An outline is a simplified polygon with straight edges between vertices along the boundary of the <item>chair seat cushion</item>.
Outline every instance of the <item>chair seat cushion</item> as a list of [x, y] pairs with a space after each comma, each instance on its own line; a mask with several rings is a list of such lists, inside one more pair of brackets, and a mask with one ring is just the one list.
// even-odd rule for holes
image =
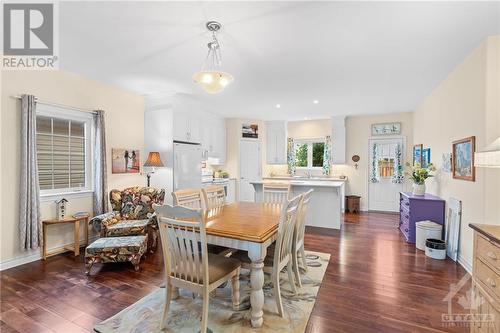
[[98, 256], [114, 254], [115, 255], [131, 255], [138, 254], [142, 255], [146, 252], [147, 244], [147, 236], [126, 236], [124, 237], [111, 237], [101, 238], [95, 241], [86, 248], [86, 256]]
[[147, 228], [149, 221], [147, 218], [142, 220], [122, 220], [114, 224], [108, 226], [106, 230], [106, 237], [125, 236], [139, 235], [143, 235], [147, 233]]
[[[238, 260], [220, 255], [209, 253], [208, 254], [209, 278], [209, 285], [219, 280], [225, 276], [229, 274], [241, 266], [241, 264]], [[203, 283], [203, 279], [200, 279], [199, 283], [201, 284]], [[191, 280], [191, 277], [188, 277], [188, 280]], [[175, 277], [175, 276], [172, 272], [172, 276]], [[196, 279], [192, 279], [196, 282]]]

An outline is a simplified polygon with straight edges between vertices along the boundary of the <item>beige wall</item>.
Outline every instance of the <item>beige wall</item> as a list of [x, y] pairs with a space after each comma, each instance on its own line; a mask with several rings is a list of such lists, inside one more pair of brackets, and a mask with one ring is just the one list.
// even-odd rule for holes
[[431, 158], [438, 168], [438, 172], [436, 177], [427, 181], [428, 192], [436, 194], [446, 200], [453, 197], [462, 201], [463, 210], [460, 240], [460, 259], [462, 263], [470, 268], [471, 263], [473, 243], [472, 232], [468, 224], [474, 222], [500, 224], [500, 197], [498, 191], [500, 184], [500, 169], [488, 169], [476, 168], [476, 182], [453, 179], [451, 173], [446, 173], [441, 171], [443, 153], [452, 153], [452, 141], [471, 136], [476, 136], [476, 150], [480, 149], [488, 144], [500, 135], [498, 68], [500, 62], [498, 50], [500, 37], [488, 39], [476, 49], [439, 84], [430, 95], [421, 104], [414, 113], [414, 142], [423, 144], [431, 148]]
[[[102, 109], [106, 111], [106, 135], [108, 154], [108, 189], [139, 185], [145, 185], [145, 177], [140, 175], [111, 175], [111, 148], [136, 147], [140, 149], [144, 160], [144, 97], [95, 81], [89, 80], [71, 73], [60, 71], [2, 71], [1, 116], [1, 156], [1, 193], [2, 202], [1, 217], [1, 257], [2, 268], [23, 260], [36, 260], [40, 254], [39, 250], [21, 252], [19, 243], [18, 222], [19, 175], [20, 161], [20, 101], [10, 97], [24, 93], [33, 94], [42, 100], [87, 109]], [[73, 240], [71, 226], [56, 227], [49, 229], [48, 247], [56, 248], [69, 243]], [[69, 197], [69, 213], [80, 211], [92, 212], [92, 196], [74, 198]], [[52, 201], [41, 203], [42, 218], [50, 218], [55, 216], [55, 207]]]

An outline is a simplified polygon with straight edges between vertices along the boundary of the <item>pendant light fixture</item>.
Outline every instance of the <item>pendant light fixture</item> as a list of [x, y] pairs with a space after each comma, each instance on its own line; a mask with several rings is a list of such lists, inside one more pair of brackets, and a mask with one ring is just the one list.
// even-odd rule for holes
[[219, 93], [228, 85], [233, 81], [233, 76], [220, 70], [222, 61], [220, 48], [220, 44], [216, 36], [221, 27], [221, 23], [214, 21], [209, 21], [206, 25], [207, 29], [212, 33], [212, 40], [207, 44], [208, 48], [208, 53], [202, 70], [194, 74], [193, 77], [194, 81], [199, 84], [207, 93]]

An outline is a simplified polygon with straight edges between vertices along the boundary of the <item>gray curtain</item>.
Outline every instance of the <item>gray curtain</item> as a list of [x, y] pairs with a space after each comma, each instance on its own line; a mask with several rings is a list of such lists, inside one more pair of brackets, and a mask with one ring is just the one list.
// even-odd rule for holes
[[107, 176], [106, 150], [105, 129], [105, 115], [103, 110], [97, 110], [94, 119], [95, 136], [94, 141], [94, 170], [93, 174], [94, 178], [94, 197], [93, 206], [94, 214], [97, 215], [108, 212]]
[[35, 249], [42, 245], [42, 235], [39, 192], [38, 170], [37, 165], [36, 134], [36, 100], [34, 96], [30, 95], [22, 95], [21, 102], [21, 150], [20, 201], [20, 222], [19, 226], [20, 234], [20, 242], [22, 250]]

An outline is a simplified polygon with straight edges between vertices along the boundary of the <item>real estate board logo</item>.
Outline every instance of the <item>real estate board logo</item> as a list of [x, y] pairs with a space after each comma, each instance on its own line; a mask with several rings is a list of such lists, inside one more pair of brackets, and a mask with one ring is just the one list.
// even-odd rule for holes
[[4, 69], [54, 69], [57, 58], [55, 51], [55, 26], [54, 3], [3, 3], [3, 55], [2, 64]]

